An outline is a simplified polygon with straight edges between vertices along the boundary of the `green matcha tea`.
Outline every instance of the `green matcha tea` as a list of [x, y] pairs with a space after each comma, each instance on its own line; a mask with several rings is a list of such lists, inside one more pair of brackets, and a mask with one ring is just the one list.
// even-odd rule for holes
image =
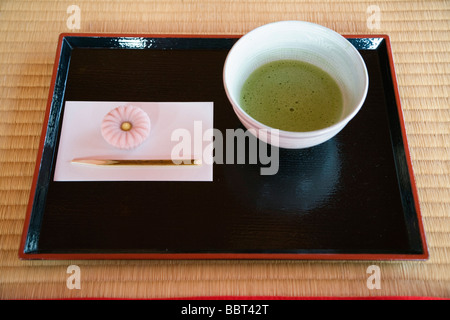
[[316, 130], [326, 127], [335, 123], [340, 119], [343, 109], [343, 100], [339, 86], [331, 76], [320, 68], [305, 62], [294, 60], [278, 60], [264, 65], [255, 70], [246, 81], [241, 91], [240, 102], [243, 110], [258, 121], [268, 126], [282, 130], [302, 132]]

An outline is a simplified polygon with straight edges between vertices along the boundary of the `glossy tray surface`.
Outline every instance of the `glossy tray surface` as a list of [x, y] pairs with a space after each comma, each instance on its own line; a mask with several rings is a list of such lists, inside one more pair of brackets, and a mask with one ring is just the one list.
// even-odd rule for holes
[[279, 149], [280, 161], [278, 174], [265, 176], [260, 174], [261, 164], [213, 164], [213, 182], [116, 181], [53, 182], [55, 161], [58, 150], [65, 101], [212, 101], [214, 105], [214, 127], [220, 130], [243, 128], [226, 97], [222, 81], [223, 66], [227, 53], [238, 37], [154, 36], [129, 36], [70, 34], [61, 35], [40, 149], [19, 256], [24, 259], [308, 259], [426, 259], [428, 255], [406, 139], [388, 37], [384, 36], [346, 36], [360, 52], [369, 70], [370, 87], [366, 101], [358, 115], [334, 139], [315, 147], [302, 150]]

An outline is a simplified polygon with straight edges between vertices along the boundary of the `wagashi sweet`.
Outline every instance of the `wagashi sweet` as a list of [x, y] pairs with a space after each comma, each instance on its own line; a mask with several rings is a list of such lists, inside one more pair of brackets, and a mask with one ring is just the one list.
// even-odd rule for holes
[[102, 122], [101, 131], [103, 138], [111, 145], [117, 148], [129, 150], [137, 147], [143, 143], [148, 137], [150, 132], [151, 126], [150, 118], [145, 111], [138, 107], [130, 105], [126, 105], [124, 106], [120, 106], [110, 111], [104, 118]]

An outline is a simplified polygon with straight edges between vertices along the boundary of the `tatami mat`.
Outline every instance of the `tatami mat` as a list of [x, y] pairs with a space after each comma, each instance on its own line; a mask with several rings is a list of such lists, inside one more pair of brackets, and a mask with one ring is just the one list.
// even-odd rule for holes
[[[450, 297], [450, 102], [449, 97], [450, 75], [450, 1], [408, 1], [404, 0], [374, 1], [277, 0], [254, 1], [237, 0], [87, 1], [38, 1], [2, 0], [0, 4], [0, 299], [33, 298], [103, 297], [126, 298], [156, 298], [198, 296], [419, 296]], [[242, 261], [20, 261], [17, 256], [22, 231], [50, 83], [58, 36], [62, 32], [89, 32], [167, 34], [241, 34], [268, 22], [291, 19], [312, 21], [331, 28], [343, 34], [388, 34], [391, 40], [400, 94], [426, 234], [431, 258], [425, 262], [384, 262]], [[67, 289], [67, 266], [73, 264], [81, 268], [81, 289]], [[367, 268], [374, 263], [381, 269], [381, 289], [370, 290], [367, 286]], [[73, 4], [80, 8], [80, 30], [70, 30], [66, 22], [70, 15], [67, 10]], [[372, 5], [379, 7], [380, 23], [378, 29], [369, 23]]]

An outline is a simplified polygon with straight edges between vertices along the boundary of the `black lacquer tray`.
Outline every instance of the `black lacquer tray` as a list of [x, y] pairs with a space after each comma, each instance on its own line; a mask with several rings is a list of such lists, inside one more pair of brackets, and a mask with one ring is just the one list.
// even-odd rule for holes
[[60, 36], [46, 115], [19, 255], [23, 259], [348, 259], [372, 260], [427, 259], [428, 254], [407, 143], [388, 36], [345, 36], [362, 54], [369, 72], [370, 86], [366, 102], [357, 116], [333, 139], [316, 147], [300, 150], [279, 149], [280, 165], [278, 173], [272, 176], [260, 175], [260, 164], [214, 164], [212, 182], [112, 181], [56, 182], [53, 178], [65, 101], [214, 101], [214, 127], [220, 130], [243, 128], [226, 97], [222, 81], [222, 69], [228, 51], [239, 37], [233, 36], [160, 36], [85, 34], [64, 34]]

